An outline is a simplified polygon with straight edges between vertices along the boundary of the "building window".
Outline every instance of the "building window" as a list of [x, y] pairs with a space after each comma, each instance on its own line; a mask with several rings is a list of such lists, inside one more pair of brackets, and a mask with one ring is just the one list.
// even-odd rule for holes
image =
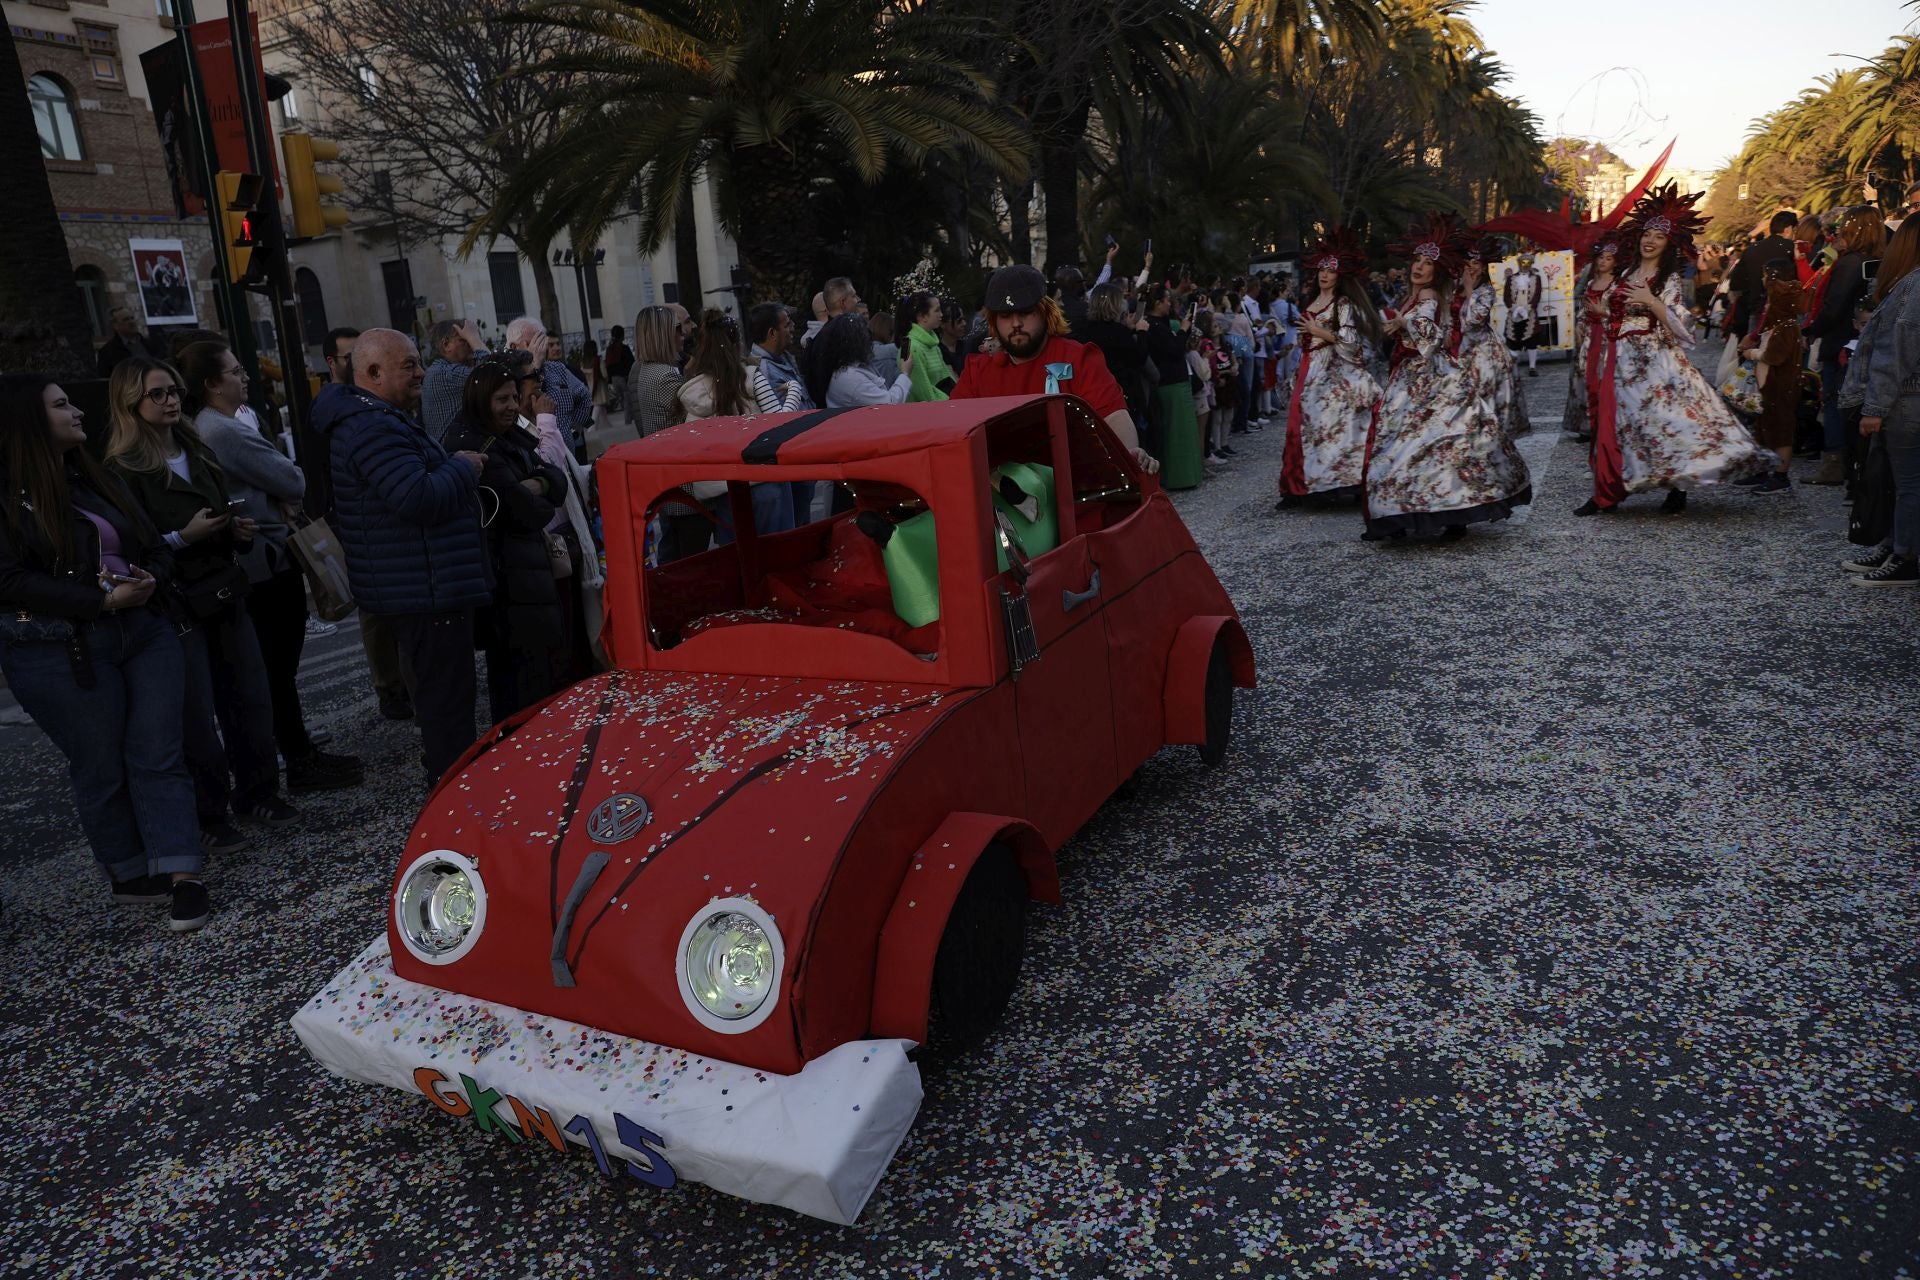
[[290, 85], [286, 93], [278, 100], [283, 124], [294, 124], [302, 119], [297, 86]]
[[117, 36], [114, 28], [80, 21], [76, 26], [76, 33], [89, 56], [89, 61], [95, 81], [116, 85], [122, 84]]
[[71, 91], [51, 76], [40, 74], [30, 77], [28, 84], [30, 102], [39, 135], [43, 159], [78, 160], [84, 159]]
[[300, 267], [295, 270], [294, 287], [298, 301], [303, 331], [309, 345], [320, 343], [329, 327], [321, 286], [315, 273], [310, 268]]
[[104, 274], [97, 267], [83, 266], [75, 270], [75, 282], [81, 294], [83, 305], [95, 342], [105, 341], [110, 334], [111, 330]]
[[519, 255], [513, 251], [490, 251], [487, 256], [495, 309], [496, 323], [503, 326], [526, 312], [525, 299], [521, 277]]
[[362, 92], [369, 100], [378, 97], [378, 77], [376, 71], [369, 64], [363, 64], [357, 68], [356, 73], [360, 83]]
[[174, 10], [174, 0], [154, 0], [155, 4], [156, 15], [162, 19], [173, 20], [176, 16]]

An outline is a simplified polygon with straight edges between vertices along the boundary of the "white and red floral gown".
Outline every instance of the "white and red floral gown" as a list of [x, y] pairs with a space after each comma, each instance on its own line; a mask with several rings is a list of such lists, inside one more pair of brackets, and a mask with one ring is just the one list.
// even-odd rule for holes
[[1592, 428], [1590, 411], [1589, 366], [1593, 349], [1590, 341], [1594, 327], [1589, 318], [1587, 292], [1593, 269], [1589, 266], [1582, 270], [1574, 288], [1573, 341], [1571, 356], [1571, 375], [1562, 422], [1562, 430], [1576, 440], [1590, 437]]
[[1507, 518], [1514, 507], [1532, 502], [1529, 471], [1497, 417], [1492, 396], [1484, 393], [1471, 369], [1448, 355], [1450, 318], [1429, 298], [1407, 311], [1392, 372], [1382, 397], [1368, 453], [1364, 483], [1364, 510], [1369, 534], [1436, 534], [1448, 527]]
[[1338, 334], [1339, 343], [1330, 345], [1301, 332], [1301, 362], [1296, 372], [1287, 421], [1279, 490], [1288, 498], [1358, 496], [1374, 406], [1381, 389], [1367, 368], [1368, 352], [1351, 303], [1336, 296], [1323, 296], [1308, 307], [1307, 317]]
[[[1775, 454], [1759, 446], [1688, 357], [1686, 341], [1645, 307], [1628, 303], [1629, 275], [1622, 274], [1609, 292], [1605, 334], [1594, 332], [1589, 341], [1603, 344], [1597, 354], [1605, 366], [1594, 386], [1592, 459], [1596, 505], [1614, 507], [1629, 494], [1658, 489], [1685, 490], [1732, 480], [1774, 466]], [[1688, 315], [1683, 303], [1684, 283], [1677, 271], [1664, 282], [1659, 296], [1671, 317]]]
[[1461, 363], [1471, 367], [1484, 392], [1492, 395], [1497, 418], [1510, 439], [1527, 434], [1531, 429], [1523, 392], [1518, 379], [1518, 365], [1505, 343], [1493, 331], [1492, 324], [1495, 290], [1491, 284], [1483, 283], [1474, 289], [1460, 312], [1461, 334], [1458, 356]]

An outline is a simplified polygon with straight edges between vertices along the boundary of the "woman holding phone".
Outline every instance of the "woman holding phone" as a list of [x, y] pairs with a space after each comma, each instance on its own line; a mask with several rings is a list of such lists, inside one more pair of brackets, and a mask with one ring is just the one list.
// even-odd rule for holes
[[[278, 827], [294, 821], [298, 814], [281, 796], [270, 692], [254, 626], [244, 606], [250, 582], [238, 556], [250, 550], [259, 527], [236, 508], [222, 468], [181, 411], [181, 380], [170, 365], [133, 357], [116, 367], [108, 388], [112, 427], [107, 450], [106, 468], [121, 478], [174, 555], [172, 594], [181, 620], [186, 662], [186, 753], [195, 786], [205, 852], [225, 853], [245, 847], [248, 839], [231, 825], [228, 814]], [[244, 375], [228, 351], [219, 376], [244, 386]]]
[[192, 785], [183, 756], [183, 653], [173, 629], [157, 608], [155, 572], [165, 577], [169, 558], [157, 532], [126, 491], [85, 450], [81, 413], [51, 379], [39, 374], [0, 374], [0, 672], [24, 710], [66, 755], [80, 823], [117, 903], [171, 903], [170, 928], [178, 933], [199, 929], [209, 916]]
[[305, 726], [296, 680], [305, 644], [307, 618], [305, 577], [288, 546], [293, 531], [290, 513], [299, 512], [307, 484], [302, 469], [238, 414], [245, 403], [246, 377], [226, 341], [205, 341], [188, 346], [179, 358], [190, 399], [198, 404], [192, 426], [212, 451], [228, 485], [234, 512], [248, 516], [258, 528], [252, 547], [240, 557], [250, 585], [244, 601], [265, 663], [274, 738], [285, 761], [288, 790], [295, 793], [351, 787], [362, 782], [362, 763], [357, 757], [320, 751]]

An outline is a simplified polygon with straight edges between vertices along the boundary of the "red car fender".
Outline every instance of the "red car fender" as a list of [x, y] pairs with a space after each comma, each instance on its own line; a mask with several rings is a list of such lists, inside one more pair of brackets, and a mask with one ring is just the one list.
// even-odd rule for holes
[[1037, 829], [1020, 819], [981, 813], [956, 813], [949, 816], [918, 851], [878, 937], [870, 1032], [875, 1038], [899, 1038], [925, 1043], [936, 953], [949, 916], [967, 876], [984, 850], [995, 841], [1008, 845], [1016, 855], [1033, 900], [1060, 902], [1058, 870]]
[[1238, 619], [1225, 615], [1206, 615], [1189, 618], [1177, 632], [1168, 658], [1164, 696], [1166, 742], [1176, 744], [1200, 744], [1206, 739], [1205, 685], [1207, 670], [1217, 640], [1225, 642], [1235, 687], [1252, 688], [1256, 678], [1251, 645]]

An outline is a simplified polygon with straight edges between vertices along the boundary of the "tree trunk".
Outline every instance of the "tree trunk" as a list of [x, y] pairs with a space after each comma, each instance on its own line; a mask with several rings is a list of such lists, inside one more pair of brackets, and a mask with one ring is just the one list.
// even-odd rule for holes
[[1002, 180], [1002, 192], [1007, 203], [1011, 254], [1015, 264], [1031, 264], [1032, 248], [1030, 214], [1035, 182], [1030, 178], [1018, 185]]
[[1080, 159], [1088, 112], [1082, 107], [1050, 139], [1043, 141], [1040, 150], [1042, 188], [1046, 194], [1047, 264], [1042, 268], [1050, 278], [1055, 267], [1068, 264], [1081, 265], [1085, 257], [1078, 204]]
[[0, 258], [0, 372], [37, 371], [68, 378], [91, 378], [94, 373], [94, 352], [65, 240], [52, 196], [11, 30], [0, 34], [0, 164], [12, 177], [10, 196], [0, 203], [0, 239], [8, 248]]
[[[818, 223], [810, 197], [812, 175], [798, 158], [778, 146], [759, 145], [736, 149], [733, 158], [734, 179], [745, 196], [741, 201], [738, 243], [743, 267], [751, 278], [753, 299], [776, 301], [805, 311], [818, 284], [813, 269], [820, 250]], [[871, 296], [878, 295], [879, 281], [862, 281]]]
[[536, 242], [531, 237], [515, 241], [517, 247], [530, 263], [535, 283], [538, 310], [542, 325], [550, 334], [565, 333], [565, 321], [561, 314], [550, 255], [550, 243], [544, 240]]

